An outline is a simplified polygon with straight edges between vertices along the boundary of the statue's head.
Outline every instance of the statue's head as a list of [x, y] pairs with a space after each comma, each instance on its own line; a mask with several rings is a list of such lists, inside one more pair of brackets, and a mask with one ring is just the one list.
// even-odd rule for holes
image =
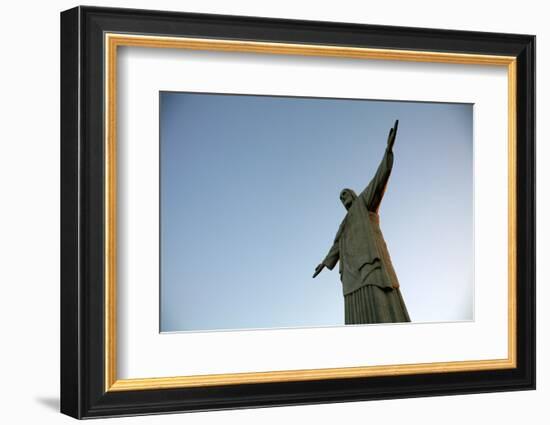
[[347, 188], [344, 188], [340, 193], [340, 199], [342, 203], [347, 210], [350, 208], [357, 197], [356, 193], [351, 189]]

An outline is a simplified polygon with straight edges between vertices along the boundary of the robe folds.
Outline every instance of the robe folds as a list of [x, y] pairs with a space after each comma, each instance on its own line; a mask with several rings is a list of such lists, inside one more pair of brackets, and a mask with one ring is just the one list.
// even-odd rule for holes
[[332, 271], [338, 261], [343, 293], [345, 300], [346, 324], [365, 323], [401, 322], [411, 321], [399, 288], [399, 282], [392, 263], [387, 246], [380, 228], [380, 219], [378, 211], [393, 165], [393, 152], [387, 148], [374, 177], [360, 195], [355, 198], [337, 232], [332, 246], [322, 263]]

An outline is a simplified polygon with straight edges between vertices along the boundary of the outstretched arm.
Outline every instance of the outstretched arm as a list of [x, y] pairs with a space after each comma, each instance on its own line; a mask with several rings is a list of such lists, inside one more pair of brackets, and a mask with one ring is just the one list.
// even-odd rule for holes
[[337, 233], [333, 244], [328, 253], [321, 263], [316, 267], [313, 276], [314, 279], [326, 266], [330, 270], [332, 270], [339, 260], [340, 255], [339, 246], [339, 239], [343, 230], [344, 224], [344, 220], [340, 226]]
[[338, 242], [335, 242], [332, 246], [324, 260], [315, 268], [315, 271], [312, 277], [314, 278], [326, 267], [331, 271], [339, 260], [339, 249]]
[[384, 194], [386, 186], [390, 176], [393, 164], [393, 148], [398, 127], [398, 121], [397, 119], [394, 126], [390, 131], [388, 136], [387, 145], [383, 158], [373, 178], [365, 189], [360, 195], [360, 197], [366, 204], [369, 211], [377, 212]]

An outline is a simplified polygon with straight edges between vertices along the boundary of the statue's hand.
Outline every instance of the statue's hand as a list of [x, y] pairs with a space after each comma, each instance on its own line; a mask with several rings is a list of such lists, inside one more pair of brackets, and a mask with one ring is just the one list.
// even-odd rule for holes
[[312, 277], [314, 278], [322, 271], [325, 266], [323, 263], [320, 263], [315, 269], [315, 271]]
[[392, 149], [395, 142], [396, 135], [398, 127], [399, 120], [396, 120], [393, 128], [391, 128], [388, 136], [387, 145], [388, 149]]

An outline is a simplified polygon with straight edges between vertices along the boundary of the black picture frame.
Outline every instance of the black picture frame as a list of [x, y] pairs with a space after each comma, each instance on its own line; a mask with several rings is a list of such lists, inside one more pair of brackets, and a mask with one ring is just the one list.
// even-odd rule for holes
[[[61, 412], [76, 418], [82, 418], [304, 404], [535, 389], [535, 37], [531, 35], [489, 33], [232, 16], [94, 7], [77, 7], [61, 13], [61, 386]], [[511, 369], [300, 381], [129, 391], [105, 391], [104, 254], [104, 195], [105, 185], [104, 144], [104, 36], [106, 32], [175, 36], [355, 47], [514, 56], [517, 62], [517, 150], [516, 154], [517, 196], [517, 332], [516, 339], [517, 367]]]

